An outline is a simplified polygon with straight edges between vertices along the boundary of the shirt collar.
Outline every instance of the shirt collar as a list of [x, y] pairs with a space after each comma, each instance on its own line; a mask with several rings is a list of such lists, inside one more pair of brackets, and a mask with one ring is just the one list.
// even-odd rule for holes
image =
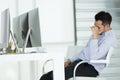
[[103, 33], [102, 36], [106, 36], [110, 35], [110, 34], [112, 30], [111, 28], [110, 30]]
[[112, 30], [113, 29], [110, 30], [105, 32], [105, 36], [107, 36], [111, 34]]

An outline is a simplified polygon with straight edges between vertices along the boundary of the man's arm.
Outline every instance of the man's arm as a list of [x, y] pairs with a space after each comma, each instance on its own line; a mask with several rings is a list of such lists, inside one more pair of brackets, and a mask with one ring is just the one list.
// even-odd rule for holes
[[105, 38], [102, 42], [98, 44], [98, 38], [99, 34], [98, 27], [93, 26], [92, 28], [91, 26], [92, 34], [92, 39], [90, 40], [90, 44], [88, 45], [88, 49], [90, 56], [90, 60], [94, 59], [98, 59], [102, 58], [106, 56], [107, 52], [109, 49], [111, 45], [112, 41], [111, 37], [107, 38]]
[[92, 34], [93, 39], [98, 39], [99, 32], [98, 27], [94, 26], [92, 28], [91, 26]]

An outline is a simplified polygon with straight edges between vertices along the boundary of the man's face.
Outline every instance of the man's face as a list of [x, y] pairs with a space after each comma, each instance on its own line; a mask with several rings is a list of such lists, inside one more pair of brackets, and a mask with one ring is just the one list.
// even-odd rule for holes
[[98, 27], [99, 33], [100, 35], [105, 32], [105, 27], [106, 26], [102, 25], [102, 21], [100, 20], [97, 21], [96, 20], [94, 25], [97, 27]]

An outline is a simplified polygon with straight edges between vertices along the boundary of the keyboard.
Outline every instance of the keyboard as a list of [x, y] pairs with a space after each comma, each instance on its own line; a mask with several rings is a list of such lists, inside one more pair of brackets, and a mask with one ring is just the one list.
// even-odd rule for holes
[[42, 47], [28, 47], [30, 48], [25, 48], [25, 53], [47, 53], [46, 48]]

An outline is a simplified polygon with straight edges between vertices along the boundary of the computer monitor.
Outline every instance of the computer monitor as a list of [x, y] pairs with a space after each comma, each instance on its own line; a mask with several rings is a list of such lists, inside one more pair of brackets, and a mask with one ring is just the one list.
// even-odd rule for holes
[[[32, 47], [30, 37], [29, 35], [28, 38], [27, 43], [26, 41], [27, 34], [29, 29], [29, 22], [28, 18], [29, 20], [28, 13], [24, 13], [26, 14], [22, 14], [20, 17], [20, 24], [22, 32], [22, 38], [23, 44], [24, 46], [28, 47]], [[28, 44], [25, 45], [25, 42]]]
[[6, 10], [2, 11], [1, 16], [1, 20], [0, 33], [0, 48], [7, 48], [9, 43], [10, 31], [10, 13], [9, 9], [4, 9]]
[[40, 23], [39, 18], [39, 12], [37, 7], [36, 9], [34, 9], [28, 12], [29, 20], [29, 28], [31, 29], [30, 38], [32, 46], [33, 47], [37, 47], [42, 46], [41, 41], [41, 37], [40, 26], [39, 21]]
[[12, 28], [14, 37], [16, 41], [17, 47], [18, 45], [20, 49], [21, 48], [23, 47], [22, 35], [21, 32], [20, 21], [20, 17], [18, 16], [19, 17], [15, 17], [13, 20], [13, 27]]
[[41, 35], [40, 30], [39, 17], [38, 8], [37, 8], [35, 9], [34, 9], [28, 12], [14, 18], [13, 21], [13, 32], [15, 36], [15, 38], [19, 48], [23, 48], [23, 53], [25, 48], [39, 47], [43, 46], [41, 44]]
[[[14, 18], [13, 21], [13, 33], [16, 40], [16, 42], [19, 48], [23, 48], [23, 46], [24, 46], [27, 34], [29, 27], [29, 26], [28, 22], [29, 24], [28, 19], [28, 13], [25, 13], [21, 15]], [[26, 47], [27, 46], [28, 47], [32, 47], [30, 39], [30, 38], [29, 36], [27, 43]]]

